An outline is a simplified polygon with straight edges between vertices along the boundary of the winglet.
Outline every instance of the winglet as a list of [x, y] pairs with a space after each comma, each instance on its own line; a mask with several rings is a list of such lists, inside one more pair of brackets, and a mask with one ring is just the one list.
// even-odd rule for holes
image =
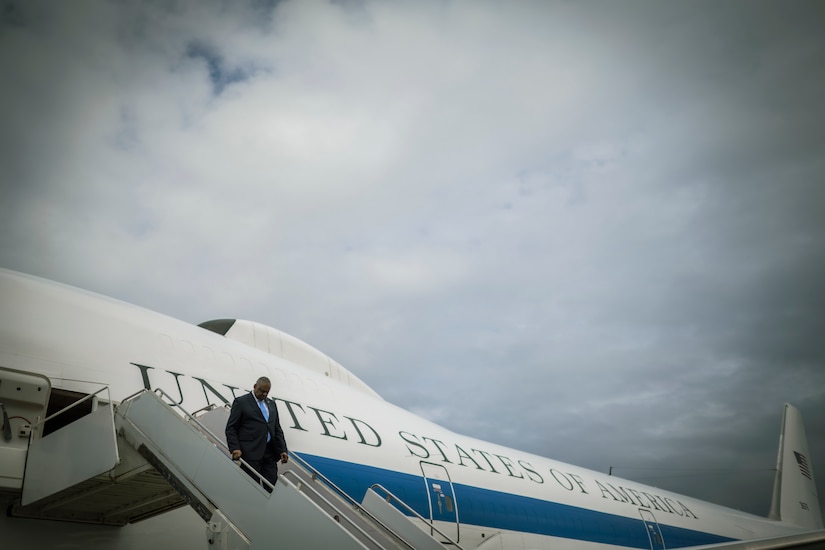
[[823, 528], [823, 521], [805, 432], [800, 411], [789, 404], [785, 404], [781, 430], [772, 503], [769, 518], [789, 523], [813, 530]]

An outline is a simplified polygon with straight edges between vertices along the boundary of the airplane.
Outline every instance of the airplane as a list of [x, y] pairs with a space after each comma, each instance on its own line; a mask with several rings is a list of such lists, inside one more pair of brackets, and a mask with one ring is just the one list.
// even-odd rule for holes
[[[303, 341], [263, 324], [237, 319], [218, 319], [194, 325], [104, 296], [26, 274], [0, 269], [0, 479], [0, 547], [5, 548], [329, 548], [443, 548], [501, 550], [643, 548], [654, 550], [669, 548], [825, 548], [825, 532], [801, 412], [789, 404], [784, 409], [770, 517], [761, 517], [452, 432], [388, 402], [352, 372]], [[222, 423], [234, 398], [246, 393], [260, 376], [268, 376], [291, 456], [271, 494], [227, 456]], [[386, 543], [368, 527], [354, 527], [353, 510], [378, 532], [389, 532]]]

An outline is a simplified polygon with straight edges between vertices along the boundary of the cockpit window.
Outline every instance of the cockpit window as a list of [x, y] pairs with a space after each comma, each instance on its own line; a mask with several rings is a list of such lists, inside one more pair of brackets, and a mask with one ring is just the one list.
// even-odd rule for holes
[[203, 322], [198, 325], [200, 327], [211, 331], [223, 336], [227, 335], [226, 334], [236, 321], [235, 319], [218, 319]]

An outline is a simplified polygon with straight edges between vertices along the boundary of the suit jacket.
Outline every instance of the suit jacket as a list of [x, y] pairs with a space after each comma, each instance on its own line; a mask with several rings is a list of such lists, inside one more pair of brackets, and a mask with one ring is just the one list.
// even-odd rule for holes
[[277, 407], [271, 399], [267, 398], [264, 401], [269, 411], [269, 418], [267, 422], [253, 394], [251, 392], [234, 399], [225, 431], [227, 444], [230, 451], [240, 449], [245, 460], [260, 461], [264, 455], [267, 444], [266, 437], [268, 432], [271, 437], [269, 444], [277, 457], [282, 452], [288, 452], [283, 432], [280, 426]]

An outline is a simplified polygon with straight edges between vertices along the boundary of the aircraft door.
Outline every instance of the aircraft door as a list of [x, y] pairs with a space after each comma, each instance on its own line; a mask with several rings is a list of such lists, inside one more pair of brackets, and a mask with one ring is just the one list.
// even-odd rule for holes
[[[430, 516], [430, 522], [442, 522], [453, 525], [438, 526], [438, 528], [455, 542], [459, 542], [459, 531], [457, 507], [453, 486], [446, 468], [441, 465], [422, 461], [420, 464], [428, 495]], [[441, 535], [431, 529], [432, 536], [440, 539]]]
[[646, 529], [650, 544], [651, 550], [665, 550], [665, 545], [659, 525], [654, 516], [653, 513], [648, 510], [640, 509], [639, 511]]

